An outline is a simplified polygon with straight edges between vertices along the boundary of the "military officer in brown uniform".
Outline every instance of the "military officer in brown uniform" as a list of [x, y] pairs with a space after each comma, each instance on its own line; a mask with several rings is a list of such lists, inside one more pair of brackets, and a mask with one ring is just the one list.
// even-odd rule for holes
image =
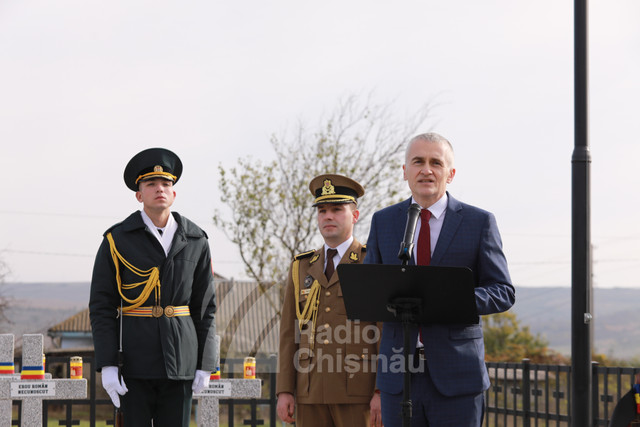
[[282, 311], [280, 329], [279, 368], [276, 387], [278, 415], [283, 421], [303, 427], [318, 426], [354, 427], [381, 424], [379, 395], [375, 389], [376, 356], [379, 331], [375, 323], [347, 320], [339, 279], [335, 267], [340, 263], [362, 263], [367, 249], [352, 236], [353, 228], [358, 219], [357, 198], [364, 194], [364, 189], [355, 181], [344, 176], [327, 174], [318, 176], [310, 182], [309, 189], [314, 196], [319, 230], [325, 242], [322, 248], [297, 255], [290, 267]]

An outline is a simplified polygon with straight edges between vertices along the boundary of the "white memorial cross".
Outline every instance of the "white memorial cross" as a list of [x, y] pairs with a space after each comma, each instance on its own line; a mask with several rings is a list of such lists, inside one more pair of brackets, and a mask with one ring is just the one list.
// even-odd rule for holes
[[[19, 379], [19, 375], [14, 374], [14, 336], [11, 334], [2, 334], [0, 337], [0, 381]], [[5, 426], [11, 426], [12, 400], [0, 400], [0, 425]]]
[[[52, 379], [49, 375], [42, 379], [21, 379], [20, 374], [13, 374], [10, 379], [0, 380], [0, 425], [11, 425], [11, 408], [12, 400], [22, 400], [22, 427], [42, 427], [42, 404], [44, 399], [84, 399], [87, 395], [87, 379]], [[43, 363], [43, 334], [24, 334], [23, 339], [22, 367], [41, 367]], [[13, 362], [13, 336], [9, 339], [4, 334], [0, 338], [0, 362], [4, 362], [8, 358], [9, 350], [11, 353], [11, 362]], [[8, 424], [5, 418], [5, 412], [8, 413]], [[12, 350], [7, 349], [9, 343]], [[6, 407], [8, 401], [8, 411], [5, 411]]]
[[219, 399], [224, 398], [242, 398], [246, 399], [257, 398], [261, 397], [261, 386], [262, 381], [259, 379], [237, 379], [229, 379], [211, 380], [208, 388], [198, 394], [194, 394], [193, 399], [198, 399], [198, 419], [197, 425], [200, 427], [219, 426]]
[[[262, 381], [258, 379], [217, 379], [210, 381], [209, 387], [200, 393], [193, 395], [193, 399], [198, 401], [197, 424], [200, 427], [219, 426], [219, 398], [236, 398], [243, 399], [259, 398], [261, 395], [261, 389]], [[215, 365], [220, 367], [220, 335], [215, 335]]]

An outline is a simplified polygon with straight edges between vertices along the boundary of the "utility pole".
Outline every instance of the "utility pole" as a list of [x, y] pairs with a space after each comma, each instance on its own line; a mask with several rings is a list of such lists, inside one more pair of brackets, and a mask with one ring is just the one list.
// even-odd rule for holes
[[590, 165], [591, 161], [588, 144], [588, 7], [587, 0], [574, 0], [574, 101], [575, 105], [574, 134], [575, 142], [572, 160], [572, 335], [571, 427], [588, 427], [593, 425], [592, 380], [591, 360], [593, 320], [592, 311], [592, 275], [590, 221]]

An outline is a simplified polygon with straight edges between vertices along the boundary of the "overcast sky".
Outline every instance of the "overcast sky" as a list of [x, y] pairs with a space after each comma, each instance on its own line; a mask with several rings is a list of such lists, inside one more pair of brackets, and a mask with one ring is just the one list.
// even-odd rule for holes
[[[185, 164], [174, 209], [197, 222], [209, 233], [215, 271], [227, 277], [244, 278], [237, 250], [211, 222], [213, 210], [222, 207], [217, 189], [217, 165], [233, 166], [239, 157], [273, 157], [268, 138], [302, 119], [314, 124], [322, 113], [332, 110], [342, 95], [374, 91], [377, 102], [393, 101], [397, 113], [411, 112], [428, 101], [436, 105], [426, 126], [450, 139], [455, 148], [457, 174], [449, 189], [455, 197], [496, 213], [515, 286], [571, 286], [571, 156], [573, 149], [573, 2], [552, 0], [528, 1], [274, 1], [265, 2], [175, 1], [0, 0], [0, 171], [4, 176], [0, 212], [0, 258], [10, 267], [9, 282], [90, 281], [94, 256], [105, 229], [140, 207], [124, 184], [121, 175], [129, 158], [146, 147], [161, 146], [175, 151]], [[640, 287], [639, 173], [640, 4], [638, 0], [590, 1], [590, 142], [592, 157], [592, 241], [594, 245], [594, 286]]]

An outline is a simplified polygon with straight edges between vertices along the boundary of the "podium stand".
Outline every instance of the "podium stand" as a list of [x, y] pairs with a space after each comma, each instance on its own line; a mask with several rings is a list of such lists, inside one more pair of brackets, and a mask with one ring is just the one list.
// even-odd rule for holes
[[409, 427], [411, 415], [409, 356], [410, 340], [416, 338], [409, 335], [412, 324], [450, 324], [454, 323], [473, 324], [479, 322], [475, 301], [475, 283], [472, 271], [465, 267], [452, 267], [401, 265], [355, 264], [342, 264], [337, 267], [348, 319], [353, 320], [384, 322], [398, 322], [403, 324], [404, 342], [403, 354], [405, 364], [402, 411], [403, 426]]

